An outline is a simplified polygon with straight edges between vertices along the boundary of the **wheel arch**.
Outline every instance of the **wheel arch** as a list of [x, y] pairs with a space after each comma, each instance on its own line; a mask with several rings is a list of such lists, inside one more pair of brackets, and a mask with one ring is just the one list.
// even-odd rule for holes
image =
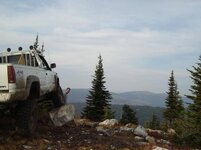
[[39, 98], [40, 96], [40, 81], [38, 77], [34, 76], [30, 76], [27, 78], [27, 82], [26, 91], [27, 91], [26, 96], [27, 98], [32, 99]]

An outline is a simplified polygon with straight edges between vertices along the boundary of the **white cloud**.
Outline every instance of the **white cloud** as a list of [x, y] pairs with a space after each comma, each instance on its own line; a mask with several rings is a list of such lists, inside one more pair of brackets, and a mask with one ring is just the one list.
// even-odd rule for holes
[[[4, 49], [8, 47], [15, 48], [19, 46], [28, 47], [33, 42], [38, 31], [40, 41], [45, 43], [47, 58], [50, 57], [52, 62], [57, 62], [59, 73], [65, 76], [68, 75], [72, 78], [61, 77], [66, 82], [70, 80], [72, 87], [89, 87], [91, 76], [93, 74], [99, 53], [103, 56], [108, 84], [112, 90], [116, 90], [120, 91], [121, 89], [130, 90], [139, 90], [163, 91], [167, 83], [170, 71], [173, 69], [178, 73], [178, 80], [180, 81], [187, 78], [186, 69], [190, 65], [195, 62], [200, 52], [201, 21], [200, 20], [201, 14], [200, 10], [201, 2], [197, 1], [163, 1], [165, 2], [158, 1], [154, 2], [146, 1], [141, 2], [128, 0], [124, 1], [93, 1], [89, 0], [83, 1], [63, 1], [50, 1], [43, 0], [41, 5], [37, 7], [37, 2], [31, 1], [31, 3], [23, 1], [14, 5], [15, 1], [2, 3], [0, 11], [0, 33], [1, 37], [0, 44], [0, 48]], [[184, 91], [188, 82], [182, 83], [182, 91]], [[184, 57], [187, 60], [179, 60]], [[79, 81], [74, 84], [73, 81]], [[153, 84], [157, 82], [161, 84]]]

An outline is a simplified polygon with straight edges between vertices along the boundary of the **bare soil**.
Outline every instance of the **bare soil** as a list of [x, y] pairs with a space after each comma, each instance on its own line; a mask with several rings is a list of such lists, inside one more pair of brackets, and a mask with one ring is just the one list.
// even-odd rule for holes
[[61, 127], [55, 127], [50, 120], [45, 119], [39, 122], [37, 131], [33, 137], [25, 137], [17, 130], [15, 125], [15, 121], [9, 118], [0, 118], [0, 150], [21, 150], [25, 149], [32, 150], [110, 150], [114, 149], [125, 150], [143, 150], [143, 149], [147, 150], [152, 149], [153, 145], [147, 144], [142, 146], [137, 143], [133, 135], [125, 134], [117, 134], [108, 136], [103, 133], [97, 132], [95, 128], [87, 126], [77, 126], [74, 122], [70, 122], [65, 125]]

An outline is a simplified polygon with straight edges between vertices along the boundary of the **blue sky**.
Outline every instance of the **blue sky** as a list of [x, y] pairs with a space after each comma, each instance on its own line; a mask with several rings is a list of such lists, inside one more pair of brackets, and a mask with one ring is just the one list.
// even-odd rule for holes
[[22, 0], [11, 0], [5, 1], [1, 0], [0, 11], [0, 50], [2, 51], [9, 47], [16, 50], [19, 45], [26, 49], [34, 42], [37, 32], [39, 35], [40, 46], [44, 41], [46, 52], [45, 50], [46, 59], [50, 62], [56, 62], [57, 66], [56, 70], [60, 76], [62, 83], [62, 87], [81, 88], [90, 88], [92, 78], [98, 59], [99, 52], [102, 54], [106, 79], [106, 85], [109, 91], [120, 92], [137, 90], [138, 91], [145, 90], [158, 93], [166, 92], [168, 88], [168, 79], [172, 70], [174, 70], [175, 76], [179, 89], [182, 94], [187, 94], [191, 84], [190, 75], [186, 70], [191, 68], [197, 62], [200, 54], [201, 44], [201, 0], [172, 0], [168, 1], [162, 0], [100, 0]]

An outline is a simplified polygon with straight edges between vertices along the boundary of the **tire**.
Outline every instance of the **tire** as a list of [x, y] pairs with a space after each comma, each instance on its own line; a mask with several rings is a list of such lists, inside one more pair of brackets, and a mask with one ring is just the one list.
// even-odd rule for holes
[[38, 113], [37, 100], [35, 99], [31, 99], [33, 100], [27, 100], [19, 103], [17, 107], [17, 123], [18, 127], [22, 130], [23, 134], [27, 136], [31, 136], [33, 135], [35, 131], [37, 126], [38, 117]]
[[61, 85], [58, 85], [56, 90], [52, 95], [52, 100], [55, 108], [61, 107], [62, 106], [65, 104], [65, 98], [62, 90], [60, 86]]

